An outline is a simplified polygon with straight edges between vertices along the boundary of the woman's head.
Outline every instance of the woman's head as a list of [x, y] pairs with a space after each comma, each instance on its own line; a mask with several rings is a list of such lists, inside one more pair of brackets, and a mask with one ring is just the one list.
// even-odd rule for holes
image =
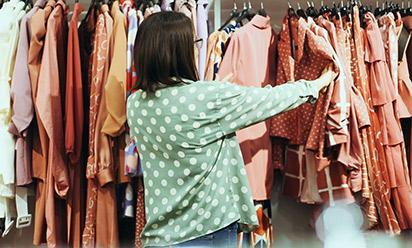
[[190, 19], [182, 13], [172, 12], [160, 12], [152, 15], [145, 20], [140, 26], [137, 35], [135, 45], [135, 63], [137, 74], [137, 88], [150, 92], [155, 91], [159, 84], [172, 85], [183, 81], [181, 79], [189, 79], [194, 81], [198, 79], [195, 63], [194, 52], [194, 36], [193, 25]]

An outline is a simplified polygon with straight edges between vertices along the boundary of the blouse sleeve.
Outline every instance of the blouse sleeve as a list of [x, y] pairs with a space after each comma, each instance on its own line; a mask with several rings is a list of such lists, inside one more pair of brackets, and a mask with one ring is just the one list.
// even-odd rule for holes
[[317, 87], [306, 81], [302, 80], [296, 82], [283, 84], [275, 87], [267, 86], [263, 88], [253, 87], [248, 87], [240, 86], [228, 83], [224, 83], [220, 88], [216, 101], [217, 115], [217, 119], [222, 130], [225, 135], [236, 131], [265, 120], [280, 113], [293, 109], [306, 102], [314, 103], [318, 96], [318, 91]]

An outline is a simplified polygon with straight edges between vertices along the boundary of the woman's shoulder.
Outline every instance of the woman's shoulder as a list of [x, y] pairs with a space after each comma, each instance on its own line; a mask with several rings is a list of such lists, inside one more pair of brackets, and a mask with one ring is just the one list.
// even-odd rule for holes
[[238, 86], [230, 83], [219, 81], [191, 81], [187, 80], [184, 84], [168, 87], [158, 89], [154, 92], [150, 93], [142, 90], [138, 90], [132, 93], [128, 98], [128, 103], [131, 104], [131, 102], [139, 101], [140, 102], [154, 100], [163, 100], [168, 97], [170, 100], [180, 98], [178, 97], [193, 98], [207, 99], [216, 98], [220, 94], [228, 91], [235, 90]]

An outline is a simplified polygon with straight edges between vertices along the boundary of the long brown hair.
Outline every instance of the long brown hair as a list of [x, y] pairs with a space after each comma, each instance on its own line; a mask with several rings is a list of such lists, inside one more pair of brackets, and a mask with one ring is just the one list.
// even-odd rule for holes
[[154, 92], [162, 84], [167, 86], [181, 83], [185, 79], [196, 81], [198, 77], [195, 64], [194, 51], [194, 34], [192, 21], [188, 17], [181, 13], [173, 12], [160, 12], [152, 15], [142, 22], [137, 33], [134, 52], [135, 64], [137, 76], [136, 88], [149, 92]]

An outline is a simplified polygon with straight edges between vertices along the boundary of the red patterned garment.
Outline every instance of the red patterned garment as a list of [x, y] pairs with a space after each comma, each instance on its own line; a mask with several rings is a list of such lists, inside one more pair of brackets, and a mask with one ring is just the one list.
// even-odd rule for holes
[[[320, 96], [315, 106], [309, 104], [303, 105], [293, 110], [275, 117], [271, 121], [271, 135], [276, 137], [274, 144], [274, 154], [280, 157], [274, 161], [275, 167], [280, 168], [284, 167], [285, 175], [284, 193], [308, 203], [313, 203], [325, 201], [330, 204], [332, 200], [341, 198], [341, 190], [353, 200], [352, 196], [347, 184], [347, 174], [342, 166], [338, 165], [329, 167], [331, 160], [324, 155], [325, 141], [325, 136], [329, 137], [328, 144], [336, 145], [346, 142], [348, 133], [347, 122], [349, 106], [344, 85], [345, 74], [341, 73], [336, 82], [332, 83], [326, 92]], [[331, 63], [335, 63], [335, 70], [343, 72], [343, 68], [337, 60], [338, 56], [331, 44], [337, 41], [336, 35], [317, 25], [309, 18], [308, 22], [302, 19], [297, 20], [285, 18], [278, 45], [278, 52], [279, 58], [277, 84], [300, 79], [312, 80], [318, 77], [326, 66]], [[284, 140], [289, 141], [285, 147]], [[286, 156], [282, 158], [285, 149]], [[332, 28], [332, 23], [328, 23]]]
[[[309, 28], [307, 22], [303, 19], [295, 20], [297, 19], [285, 17], [282, 30], [279, 35], [278, 52], [277, 85], [301, 79], [316, 79], [325, 67], [333, 61], [325, 46], [325, 41], [314, 34]], [[306, 159], [304, 146], [308, 138], [314, 116], [314, 112], [315, 106], [307, 103], [295, 109], [279, 115], [271, 119], [270, 135], [278, 138], [282, 138], [288, 141], [288, 147], [283, 146], [279, 139], [275, 139], [273, 147], [275, 156], [279, 157], [274, 163], [275, 168], [284, 168], [285, 178], [284, 193], [295, 198], [300, 198], [302, 191], [306, 173]], [[281, 158], [286, 148], [286, 158]]]
[[[351, 102], [351, 90], [352, 80], [347, 66], [350, 53], [348, 57], [349, 33], [345, 30], [351, 26], [348, 22], [344, 27], [341, 19], [337, 20], [339, 25], [335, 25], [326, 19], [320, 18], [319, 23], [325, 28], [323, 32], [315, 32], [325, 39], [335, 51], [333, 55], [341, 73], [335, 82], [330, 87], [322, 103], [318, 100], [315, 119], [323, 125], [319, 126], [313, 126], [305, 149], [311, 149], [318, 152], [315, 158], [318, 172], [317, 177], [318, 191], [323, 202], [332, 205], [337, 201], [343, 201], [347, 203], [353, 203], [354, 199], [352, 192], [349, 186], [349, 170], [359, 170], [352, 165], [352, 161], [345, 161], [341, 159], [343, 154], [349, 151], [351, 137], [349, 131], [349, 117]], [[314, 127], [320, 129], [317, 141], [311, 138]], [[347, 148], [347, 151], [341, 148]]]
[[110, 17], [108, 4], [101, 7], [101, 13], [99, 14], [96, 26], [96, 32], [93, 46], [91, 80], [90, 103], [89, 150], [86, 174], [88, 180], [86, 217], [85, 226], [83, 233], [83, 247], [103, 247], [101, 246], [115, 247], [119, 247], [116, 198], [114, 183], [115, 179], [114, 174], [112, 147], [112, 140], [105, 134], [101, 132], [104, 121], [107, 116], [107, 112], [104, 87], [106, 83], [110, 62], [110, 42], [113, 31], [113, 19]]
[[135, 242], [135, 248], [139, 248], [143, 247], [142, 241], [140, 236], [143, 230], [146, 223], [145, 211], [144, 206], [145, 202], [144, 197], [144, 192], [143, 177], [138, 177], [137, 180], [137, 193], [136, 214], [136, 221]]

